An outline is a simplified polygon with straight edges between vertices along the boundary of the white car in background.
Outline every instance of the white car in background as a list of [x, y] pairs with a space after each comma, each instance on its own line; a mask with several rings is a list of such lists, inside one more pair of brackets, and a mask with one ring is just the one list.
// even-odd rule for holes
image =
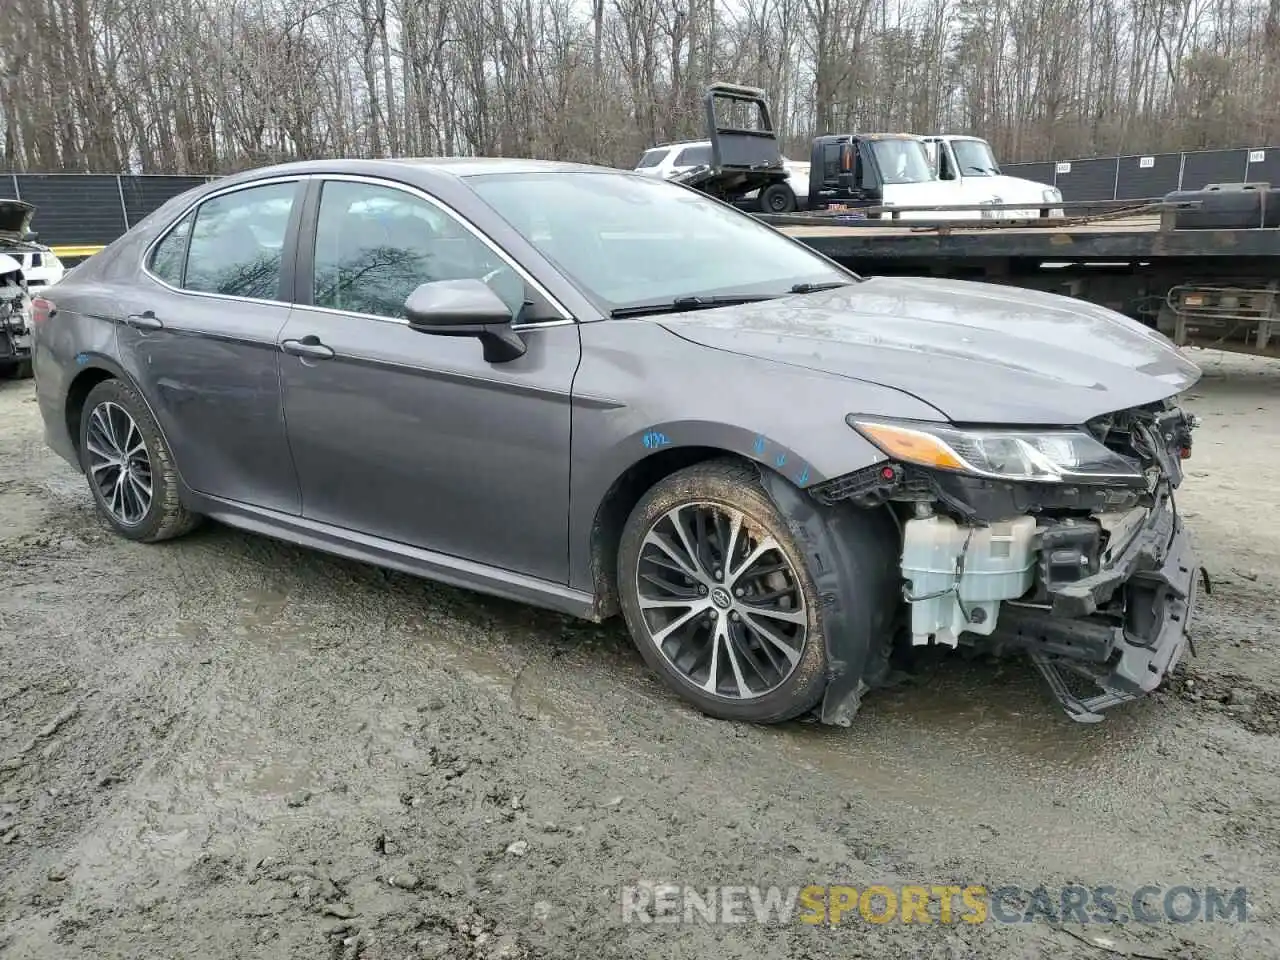
[[31, 291], [36, 292], [59, 281], [65, 274], [66, 268], [49, 247], [35, 242], [36, 234], [31, 231], [31, 221], [36, 210], [35, 206], [27, 202], [13, 199], [0, 199], [0, 253], [17, 261], [23, 272], [27, 287]]
[[[659, 145], [646, 150], [634, 169], [635, 173], [667, 179], [701, 166], [710, 165], [712, 161], [712, 147], [709, 140], [698, 140]], [[794, 161], [783, 158], [783, 163], [788, 175], [787, 183], [796, 197], [798, 209], [804, 207], [808, 195], [810, 163]], [[745, 200], [754, 200], [758, 191], [753, 191], [744, 197]]]

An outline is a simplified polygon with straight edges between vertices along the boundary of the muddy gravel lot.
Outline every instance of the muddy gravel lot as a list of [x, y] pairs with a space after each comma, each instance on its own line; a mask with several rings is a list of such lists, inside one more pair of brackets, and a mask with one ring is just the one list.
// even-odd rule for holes
[[[584, 624], [211, 526], [163, 546], [137, 546], [111, 535], [94, 514], [83, 479], [44, 448], [30, 381], [0, 383], [0, 956], [16, 958], [210, 957], [409, 958], [1066, 957], [1223, 958], [1280, 956], [1276, 908], [1280, 846], [1280, 364], [1198, 351], [1205, 373], [1189, 404], [1204, 417], [1181, 501], [1214, 584], [1196, 619], [1197, 653], [1161, 693], [1090, 728], [1067, 721], [1027, 662], [928, 658], [909, 685], [871, 697], [850, 730], [795, 723], [767, 730], [710, 721], [675, 701], [644, 668], [618, 624]], [[621, 922], [620, 887], [650, 880], [696, 885], [937, 884], [1037, 887], [1114, 886], [1122, 902], [1141, 886], [1248, 889], [1248, 920], [1103, 924], [1036, 915], [1027, 923], [870, 923], [854, 914], [839, 925]]]

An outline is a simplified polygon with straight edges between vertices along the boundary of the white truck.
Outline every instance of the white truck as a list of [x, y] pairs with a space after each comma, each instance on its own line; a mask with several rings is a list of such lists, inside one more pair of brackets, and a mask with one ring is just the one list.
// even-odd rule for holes
[[[1063, 199], [1061, 192], [1054, 186], [1003, 174], [988, 142], [978, 137], [946, 134], [932, 134], [921, 137], [934, 172], [939, 180], [955, 187], [958, 196], [982, 198], [977, 200], [967, 199], [956, 202], [992, 202], [1006, 204], [1027, 202], [1035, 204], [1060, 203]], [[999, 214], [999, 219], [1022, 219], [1038, 217], [1041, 207], [1033, 209], [1004, 211]], [[1062, 210], [1049, 211], [1052, 216], [1062, 216]]]

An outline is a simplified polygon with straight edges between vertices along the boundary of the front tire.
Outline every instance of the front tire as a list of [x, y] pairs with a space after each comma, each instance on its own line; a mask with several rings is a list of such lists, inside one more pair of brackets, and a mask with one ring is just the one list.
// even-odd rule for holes
[[706, 714], [722, 719], [777, 724], [806, 712], [816, 705], [827, 683], [827, 659], [817, 592], [805, 558], [784, 518], [761, 486], [754, 466], [734, 460], [717, 460], [685, 468], [659, 482], [636, 505], [622, 533], [618, 559], [619, 600], [630, 633], [645, 661], [675, 691]]
[[178, 475], [170, 451], [151, 412], [135, 389], [121, 380], [109, 379], [98, 384], [89, 392], [81, 412], [80, 451], [81, 464], [99, 512], [118, 533], [129, 539], [142, 542], [157, 542], [186, 534], [198, 524], [200, 518], [186, 509], [180, 501]]

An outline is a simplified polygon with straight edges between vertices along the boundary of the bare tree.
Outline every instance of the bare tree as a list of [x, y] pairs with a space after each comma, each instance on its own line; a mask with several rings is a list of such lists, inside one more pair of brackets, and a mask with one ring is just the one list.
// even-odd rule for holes
[[280, 159], [343, 155], [517, 154], [629, 165], [655, 141], [696, 136], [702, 131], [701, 92], [715, 78], [765, 87], [785, 144], [798, 153], [814, 133], [876, 129], [970, 132], [986, 136], [1008, 160], [1280, 143], [1280, 0], [748, 0], [218, 0], [5, 0], [0, 5], [0, 148], [6, 170], [217, 173]]

